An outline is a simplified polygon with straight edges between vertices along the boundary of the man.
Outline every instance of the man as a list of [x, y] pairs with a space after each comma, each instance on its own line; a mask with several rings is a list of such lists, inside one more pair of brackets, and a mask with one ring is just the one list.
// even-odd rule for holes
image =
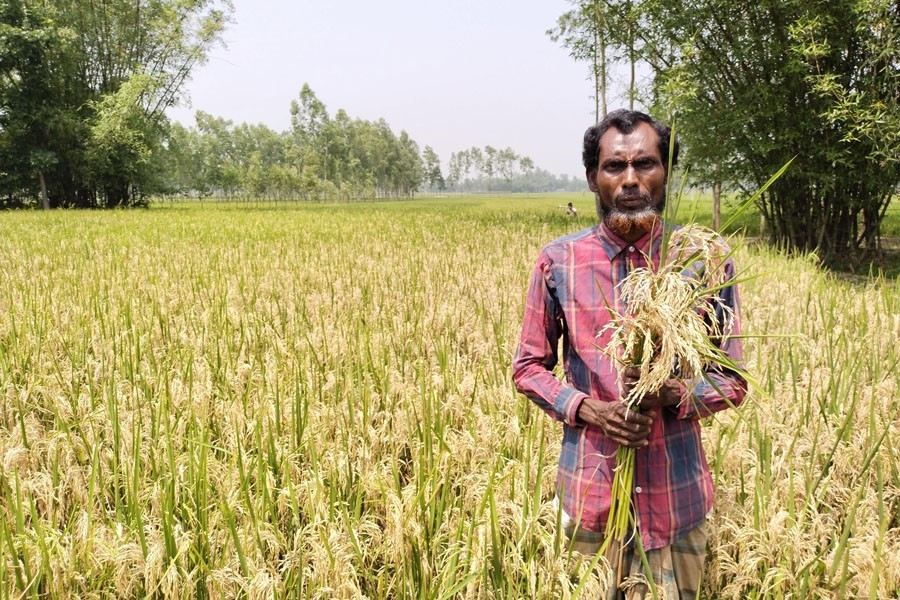
[[[602, 351], [612, 332], [597, 337], [610, 318], [605, 301], [622, 308], [617, 285], [633, 269], [659, 260], [671, 130], [644, 113], [619, 109], [585, 132], [583, 157], [589, 189], [595, 193], [600, 224], [553, 241], [542, 249], [527, 292], [523, 330], [513, 364], [513, 376], [517, 389], [564, 425], [556, 492], [562, 504], [564, 529], [575, 549], [594, 554], [603, 542], [616, 451], [619, 445], [636, 448], [632, 501], [637, 528], [657, 586], [663, 586], [668, 598], [694, 597], [702, 576], [706, 543], [705, 521], [713, 503], [713, 486], [700, 438], [699, 418], [742, 402], [747, 383], [735, 372], [708, 372], [715, 385], [701, 381], [690, 398], [682, 403], [683, 387], [671, 378], [658, 394], [642, 398], [639, 413], [629, 412], [621, 400], [638, 378], [636, 370], [626, 369], [620, 382], [615, 362]], [[614, 542], [606, 554], [617, 576], [606, 597], [617, 598], [617, 585], [645, 572], [633, 542], [622, 549]], [[734, 311], [733, 334], [739, 333], [739, 309], [736, 290], [733, 285], [722, 291], [722, 301]], [[742, 360], [740, 339], [729, 338], [723, 347], [732, 360]], [[564, 383], [554, 375], [560, 337], [563, 343]], [[647, 593], [646, 585], [631, 586], [628, 598]], [[678, 142], [673, 145], [672, 164], [677, 160]], [[733, 264], [726, 264], [726, 273], [733, 277]]]
[[574, 207], [572, 202], [568, 202], [567, 206], [559, 206], [559, 208], [564, 208], [566, 211], [566, 215], [574, 218], [577, 217], [577, 209]]

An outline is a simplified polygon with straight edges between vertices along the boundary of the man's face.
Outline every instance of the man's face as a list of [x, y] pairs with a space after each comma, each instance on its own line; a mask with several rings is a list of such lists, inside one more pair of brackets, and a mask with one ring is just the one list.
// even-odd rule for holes
[[627, 241], [635, 241], [649, 231], [664, 206], [665, 194], [666, 170], [658, 149], [659, 136], [651, 125], [640, 121], [630, 134], [626, 134], [614, 128], [607, 130], [600, 139], [597, 167], [587, 170], [587, 179], [590, 190], [597, 195], [597, 206], [599, 215], [611, 230]]

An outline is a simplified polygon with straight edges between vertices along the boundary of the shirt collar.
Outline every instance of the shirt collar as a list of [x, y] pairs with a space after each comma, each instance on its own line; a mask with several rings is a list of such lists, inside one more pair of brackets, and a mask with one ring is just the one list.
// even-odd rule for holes
[[622, 252], [628, 250], [632, 251], [638, 250], [645, 254], [650, 254], [651, 244], [653, 253], [657, 253], [661, 245], [663, 229], [662, 225], [658, 220], [649, 232], [633, 243], [629, 243], [623, 240], [609, 229], [605, 222], [601, 222], [597, 229], [597, 235], [609, 259], [612, 260]]

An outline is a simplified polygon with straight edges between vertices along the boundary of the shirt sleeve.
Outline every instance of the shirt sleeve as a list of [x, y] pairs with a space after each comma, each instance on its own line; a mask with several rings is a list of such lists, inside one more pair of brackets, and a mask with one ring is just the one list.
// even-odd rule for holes
[[578, 409], [587, 395], [573, 387], [560, 381], [552, 372], [558, 361], [558, 342], [564, 331], [564, 317], [556, 295], [556, 288], [549, 259], [542, 251], [531, 277], [526, 297], [522, 332], [512, 365], [513, 379], [516, 389], [557, 420], [564, 422], [571, 426], [580, 425], [576, 417]]
[[[703, 418], [725, 409], [739, 406], [746, 395], [747, 383], [745, 379], [740, 373], [724, 368], [716, 368], [707, 371], [706, 378], [697, 383], [691, 395], [676, 408], [679, 419], [694, 419]], [[743, 355], [741, 339], [740, 306], [737, 285], [733, 284], [722, 289], [720, 293], [721, 302], [715, 306], [714, 317], [719, 323], [720, 331], [728, 332], [723, 341], [719, 341], [718, 346], [733, 364], [743, 369]], [[726, 274], [729, 280], [734, 279], [734, 265], [730, 258], [725, 266]]]

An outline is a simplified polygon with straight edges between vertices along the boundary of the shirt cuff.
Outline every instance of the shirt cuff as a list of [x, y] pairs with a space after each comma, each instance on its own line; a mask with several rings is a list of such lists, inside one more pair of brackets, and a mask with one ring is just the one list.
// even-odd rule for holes
[[574, 426], [584, 425], [577, 420], [577, 412], [587, 395], [573, 387], [569, 386], [564, 386], [554, 401], [554, 406], [555, 410], [559, 416], [567, 425]]

